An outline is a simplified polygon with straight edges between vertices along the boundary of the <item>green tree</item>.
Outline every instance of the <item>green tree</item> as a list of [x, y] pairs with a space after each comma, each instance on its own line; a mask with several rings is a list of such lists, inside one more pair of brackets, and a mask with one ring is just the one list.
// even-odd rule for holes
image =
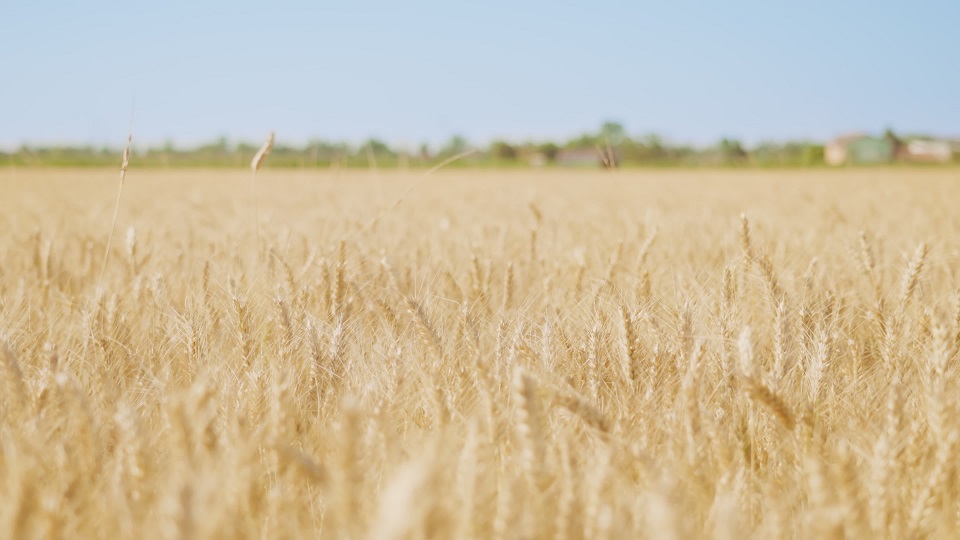
[[739, 140], [725, 138], [721, 140], [718, 148], [722, 158], [725, 163], [739, 163], [744, 161], [747, 155], [747, 153]]
[[361, 150], [362, 153], [371, 152], [377, 156], [386, 156], [393, 155], [393, 152], [389, 146], [384, 142], [375, 138], [371, 138], [362, 145]]
[[512, 145], [502, 140], [498, 140], [491, 143], [490, 148], [490, 154], [495, 160], [502, 161], [514, 161], [517, 157], [517, 149]]
[[808, 144], [803, 148], [802, 157], [802, 164], [805, 166], [819, 165], [824, 163], [824, 146], [819, 144]]
[[549, 142], [540, 144], [537, 148], [539, 152], [543, 154], [547, 161], [551, 162], [555, 161], [560, 149], [558, 145], [552, 142]]
[[598, 143], [598, 137], [593, 134], [581, 134], [583, 135], [570, 139], [564, 143], [564, 148], [571, 149], [575, 149], [594, 148]]
[[662, 138], [656, 134], [649, 134], [641, 138], [641, 143], [646, 147], [646, 159], [651, 160], [662, 160], [668, 157], [668, 150], [663, 142]]
[[453, 135], [441, 149], [439, 153], [442, 156], [452, 156], [466, 151], [469, 145], [468, 141], [461, 135]]
[[599, 134], [605, 145], [608, 141], [610, 145], [615, 146], [619, 145], [627, 139], [627, 134], [623, 125], [614, 121], [605, 121], [601, 126]]

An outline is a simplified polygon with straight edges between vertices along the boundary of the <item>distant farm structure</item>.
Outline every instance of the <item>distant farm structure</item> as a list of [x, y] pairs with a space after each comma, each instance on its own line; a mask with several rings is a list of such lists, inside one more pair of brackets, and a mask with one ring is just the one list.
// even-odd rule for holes
[[604, 163], [603, 155], [594, 148], [573, 148], [560, 150], [557, 154], [556, 161], [558, 165], [572, 167], [602, 167]]
[[884, 163], [893, 161], [896, 154], [896, 141], [888, 137], [876, 137], [863, 134], [851, 134], [835, 139], [826, 145], [824, 154], [825, 162], [829, 165], [837, 166], [851, 164], [859, 165]]
[[829, 165], [837, 166], [846, 164], [848, 161], [848, 148], [851, 143], [867, 136], [862, 133], [853, 133], [838, 137], [824, 146], [824, 160]]
[[916, 139], [908, 142], [905, 147], [905, 157], [911, 161], [921, 162], [944, 163], [949, 162], [953, 156], [953, 149], [950, 141], [922, 139]]
[[954, 144], [949, 141], [926, 137], [909, 138], [902, 140], [888, 132], [882, 136], [873, 136], [862, 133], [852, 133], [835, 138], [824, 147], [824, 161], [829, 166], [880, 164], [898, 161], [920, 163], [948, 163], [954, 158]]

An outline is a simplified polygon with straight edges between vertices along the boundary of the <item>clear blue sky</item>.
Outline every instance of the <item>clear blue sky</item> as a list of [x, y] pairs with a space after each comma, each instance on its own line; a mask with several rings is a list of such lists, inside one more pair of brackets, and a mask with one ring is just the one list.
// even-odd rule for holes
[[764, 139], [825, 138], [850, 130], [878, 131], [889, 125], [901, 131], [960, 136], [960, 0], [909, 2], [845, 0], [800, 2], [756, 1], [579, 1], [390, 2], [96, 1], [8, 1], [0, 14], [0, 146], [53, 142], [123, 145], [135, 97], [134, 137], [142, 144], [173, 140], [184, 145], [221, 136], [259, 141], [272, 128], [283, 142], [301, 143], [312, 137], [359, 141], [371, 136], [410, 146], [460, 133], [472, 140], [564, 137], [595, 128], [606, 118], [623, 122], [631, 133], [657, 132], [672, 140], [703, 144], [727, 135], [753, 143]]

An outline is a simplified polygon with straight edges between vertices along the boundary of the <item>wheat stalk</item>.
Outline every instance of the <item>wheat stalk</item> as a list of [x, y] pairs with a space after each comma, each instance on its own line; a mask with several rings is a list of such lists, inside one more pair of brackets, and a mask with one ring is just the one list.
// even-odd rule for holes
[[129, 160], [132, 141], [132, 130], [128, 135], [127, 141], [124, 149], [120, 171], [120, 179], [117, 192], [108, 236], [98, 281], [97, 292], [98, 297], [103, 293], [102, 288], [105, 271], [111, 247], [119, 211], [126, 173], [129, 165]]
[[[922, 538], [957, 537], [959, 317], [952, 251], [919, 248], [896, 270], [881, 245], [917, 245], [918, 230], [939, 246], [955, 227], [948, 202], [960, 187], [942, 182], [943, 197], [916, 196], [899, 173], [872, 168], [863, 178], [888, 203], [882, 212], [849, 199], [850, 182], [803, 172], [805, 180], [758, 188], [759, 178], [685, 178], [679, 185], [589, 175], [450, 173], [396, 211], [395, 228], [362, 229], [381, 209], [368, 207], [370, 185], [387, 186], [391, 175], [343, 172], [342, 183], [290, 183], [288, 230], [259, 238], [266, 265], [253, 274], [233, 241], [249, 220], [231, 225], [228, 183], [204, 182], [205, 207], [183, 206], [180, 194], [198, 188], [196, 175], [181, 179], [165, 171], [121, 195], [130, 208], [176, 208], [178, 218], [129, 229], [116, 283], [105, 277], [96, 298], [83, 301], [84, 276], [95, 278], [104, 236], [79, 208], [97, 204], [79, 183], [57, 183], [58, 197], [42, 198], [46, 181], [0, 186], [0, 226], [34, 216], [41, 233], [0, 235], [0, 531], [0, 538], [182, 536], [204, 537], [457, 538], [831, 537]], [[838, 227], [833, 205], [843, 208], [843, 223], [878, 231], [843, 258], [844, 235], [792, 234]], [[747, 200], [765, 216], [762, 243], [748, 220], [726, 223], [728, 209]], [[641, 199], [650, 205], [642, 212], [618, 210]], [[535, 250], [531, 257], [531, 223], [537, 227]], [[54, 171], [68, 180], [84, 173]], [[160, 177], [165, 189], [147, 189]]]
[[275, 134], [271, 130], [266, 140], [253, 157], [250, 165], [252, 172], [251, 185], [251, 189], [254, 211], [256, 231], [256, 239], [258, 246], [260, 241], [260, 225], [258, 205], [257, 184], [257, 173], [272, 150], [275, 142]]

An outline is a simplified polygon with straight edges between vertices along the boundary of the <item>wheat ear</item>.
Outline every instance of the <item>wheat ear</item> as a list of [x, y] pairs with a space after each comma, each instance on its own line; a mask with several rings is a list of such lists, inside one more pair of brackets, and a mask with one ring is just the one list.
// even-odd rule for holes
[[259, 245], [260, 231], [259, 214], [258, 210], [257, 189], [256, 178], [257, 180], [257, 173], [265, 160], [269, 155], [273, 148], [275, 139], [275, 134], [271, 130], [267, 139], [254, 156], [251, 162], [252, 175], [251, 188], [254, 210], [256, 229], [256, 236], [257, 242]]
[[116, 197], [110, 230], [108, 237], [100, 272], [97, 289], [97, 296], [101, 294], [104, 275], [106, 266], [112, 243], [112, 240], [118, 216], [125, 176], [129, 163], [129, 159], [132, 140], [132, 130], [129, 134], [123, 155], [120, 173], [120, 180]]

